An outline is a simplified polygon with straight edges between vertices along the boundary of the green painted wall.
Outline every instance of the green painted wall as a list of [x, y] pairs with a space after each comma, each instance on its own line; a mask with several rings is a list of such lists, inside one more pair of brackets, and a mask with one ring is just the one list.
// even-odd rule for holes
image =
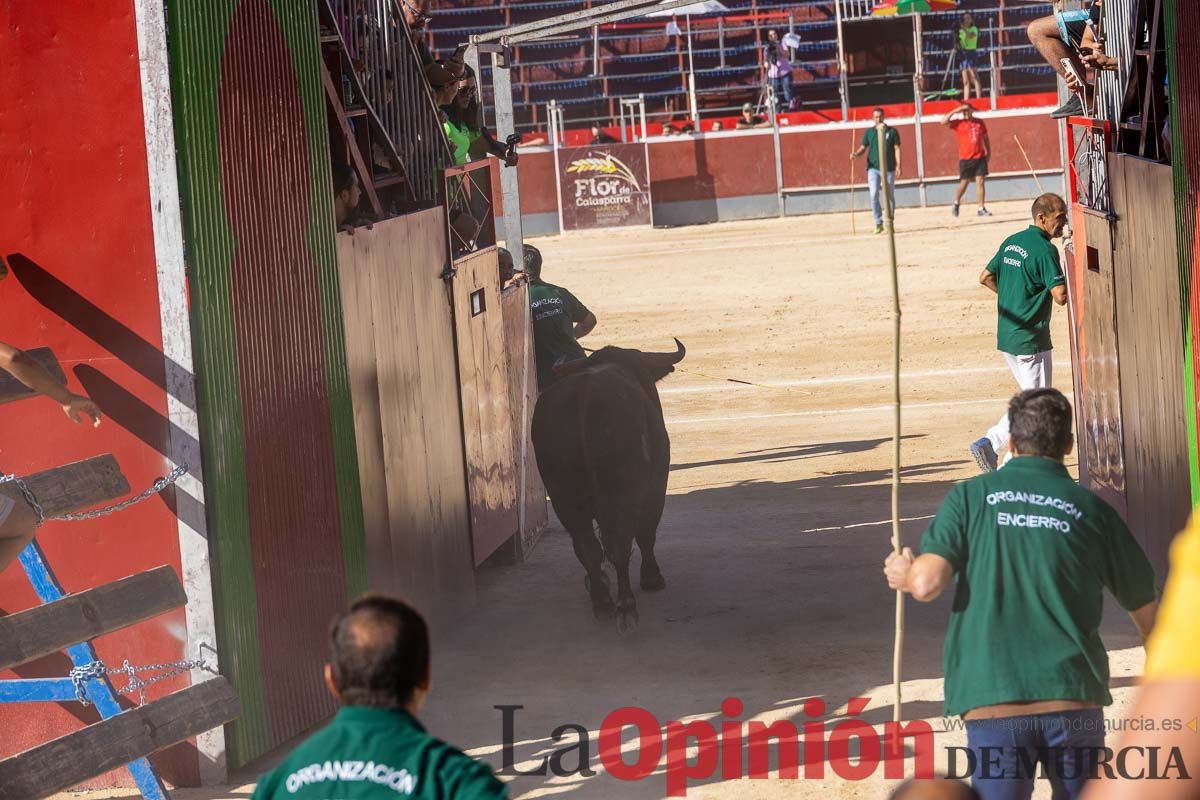
[[[1177, 245], [1183, 327], [1184, 371], [1187, 413], [1185, 417], [1187, 426], [1191, 495], [1192, 505], [1200, 504], [1200, 454], [1197, 447], [1197, 407], [1192, 303], [1191, 305], [1196, 221], [1195, 198], [1189, 195], [1189, 164], [1195, 161], [1185, 145], [1185, 126], [1173, 123], [1171, 127], [1176, 218], [1177, 222]], [[1196, 87], [1194, 64], [1185, 73], [1181, 69], [1179, 32], [1187, 31], [1194, 20], [1180, 20], [1179, 0], [1165, 0], [1163, 11], [1164, 32], [1166, 36], [1168, 74], [1177, 78], [1169, 82], [1169, 105], [1171, 121], [1191, 119], [1189, 113], [1197, 107], [1196, 99], [1191, 98], [1186, 103], [1180, 93]]]
[[[215, 585], [215, 600], [221, 663], [242, 701], [242, 717], [228, 728], [229, 765], [241, 765], [279, 744], [270, 729], [263, 697], [264, 666], [260, 657], [256, 586], [251, 562], [245, 456], [230, 274], [236, 243], [227, 219], [219, 147], [219, 82], [230, 22], [241, 0], [167, 0], [171, 76], [195, 350], [201, 438], [205, 467], [205, 496]], [[328, 138], [314, 3], [270, 0], [294, 61], [304, 110], [310, 152], [295, 155], [309, 161], [313, 181], [307, 237], [319, 279], [328, 388], [346, 588], [351, 597], [367, 587], [362, 512], [335, 250]]]

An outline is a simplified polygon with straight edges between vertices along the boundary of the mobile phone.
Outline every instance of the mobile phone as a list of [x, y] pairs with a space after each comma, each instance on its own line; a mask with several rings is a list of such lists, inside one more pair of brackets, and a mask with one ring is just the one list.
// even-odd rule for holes
[[1060, 63], [1063, 67], [1065, 72], [1072, 76], [1082, 85], [1085, 83], [1083, 79], [1076, 70], [1072, 62], [1069, 58], [1060, 58]]

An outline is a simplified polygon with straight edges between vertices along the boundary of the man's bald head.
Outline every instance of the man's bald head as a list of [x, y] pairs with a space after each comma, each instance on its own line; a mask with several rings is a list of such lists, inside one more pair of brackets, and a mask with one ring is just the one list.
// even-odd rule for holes
[[1056, 193], [1044, 193], [1035, 199], [1032, 209], [1032, 217], [1036, 220], [1039, 215], [1048, 216], [1053, 214], [1060, 210], [1065, 210], [1066, 206], [1064, 199]]
[[979, 795], [969, 786], [961, 781], [944, 777], [939, 777], [931, 779], [909, 779], [896, 788], [888, 800], [979, 800]]
[[1067, 220], [1067, 206], [1062, 197], [1053, 193], [1044, 193], [1036, 199], [1032, 207], [1032, 214], [1034, 225], [1040, 228], [1051, 238], [1061, 236]]
[[429, 682], [430, 651], [427, 625], [419, 613], [398, 599], [382, 595], [367, 595], [354, 602], [349, 609], [335, 620], [331, 629], [330, 679], [342, 704], [397, 709], [406, 707], [419, 689], [426, 688]]

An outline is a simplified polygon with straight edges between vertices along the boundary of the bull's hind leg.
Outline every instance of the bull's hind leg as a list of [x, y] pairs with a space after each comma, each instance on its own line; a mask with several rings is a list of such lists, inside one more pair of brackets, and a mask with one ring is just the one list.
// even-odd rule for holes
[[641, 556], [640, 577], [641, 588], [645, 591], [658, 591], [666, 588], [666, 582], [656, 559], [654, 552], [656, 531], [653, 527], [639, 532], [636, 539]]
[[639, 620], [636, 602], [632, 589], [629, 572], [633, 541], [630, 529], [622, 526], [606, 527], [604, 522], [600, 522], [605, 549], [617, 575], [617, 625], [619, 634], [623, 636], [629, 635], [637, 629]]
[[575, 553], [585, 570], [585, 586], [591, 599], [594, 615], [599, 616], [609, 616], [615, 611], [608, 582], [602, 568], [603, 558], [603, 548], [595, 533], [591, 516], [585, 511], [572, 510], [565, 513], [556, 507], [555, 509], [561, 521], [570, 533]]

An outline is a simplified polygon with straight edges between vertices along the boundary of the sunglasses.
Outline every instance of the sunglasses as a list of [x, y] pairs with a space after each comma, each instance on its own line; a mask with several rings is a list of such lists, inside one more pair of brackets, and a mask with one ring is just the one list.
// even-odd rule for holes
[[425, 12], [421, 11], [408, 0], [401, 0], [405, 9], [411, 13], [414, 19], [413, 27], [422, 27], [431, 19], [431, 15]]

